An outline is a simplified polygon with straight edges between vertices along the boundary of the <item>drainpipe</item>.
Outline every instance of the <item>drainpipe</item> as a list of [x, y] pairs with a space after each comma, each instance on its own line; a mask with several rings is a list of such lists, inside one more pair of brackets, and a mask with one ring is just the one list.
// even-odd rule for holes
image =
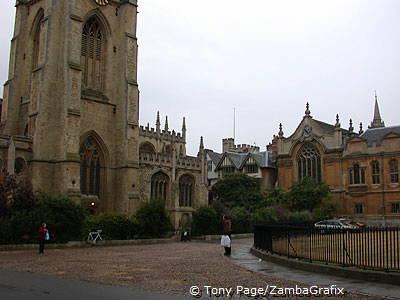
[[385, 197], [385, 178], [384, 165], [383, 156], [383, 152], [380, 153], [381, 157], [381, 166], [382, 184], [382, 214], [383, 226], [386, 226], [386, 214]]

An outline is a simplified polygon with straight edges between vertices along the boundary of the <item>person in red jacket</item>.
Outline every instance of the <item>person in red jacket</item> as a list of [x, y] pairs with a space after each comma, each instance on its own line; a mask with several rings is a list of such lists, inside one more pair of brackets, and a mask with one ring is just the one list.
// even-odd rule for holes
[[46, 239], [48, 236], [48, 231], [46, 223], [42, 223], [42, 224], [38, 231], [39, 249], [39, 254], [43, 254], [44, 252], [44, 247]]

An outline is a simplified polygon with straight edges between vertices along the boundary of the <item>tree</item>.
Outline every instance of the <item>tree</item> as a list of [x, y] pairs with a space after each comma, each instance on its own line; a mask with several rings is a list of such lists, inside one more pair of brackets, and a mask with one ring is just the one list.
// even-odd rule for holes
[[234, 207], [245, 207], [249, 212], [253, 211], [258, 208], [265, 206], [266, 202], [264, 197], [261, 192], [260, 187], [260, 182], [258, 178], [253, 178], [249, 176], [244, 174], [239, 173], [226, 176], [214, 185], [213, 191], [220, 201], [226, 206], [231, 209]]
[[192, 235], [201, 235], [205, 234], [206, 235], [215, 234], [219, 233], [220, 229], [219, 218], [218, 214], [213, 207], [206, 206], [202, 206], [192, 213]]
[[7, 218], [17, 211], [26, 210], [30, 210], [34, 207], [35, 203], [35, 199], [33, 191], [32, 186], [28, 181], [24, 180], [18, 181], [16, 175], [11, 175], [4, 170], [0, 172], [0, 220]]
[[290, 189], [288, 193], [288, 203], [292, 210], [307, 210], [311, 211], [320, 205], [325, 200], [329, 199], [330, 193], [329, 186], [325, 183], [317, 181], [310, 177], [305, 177], [302, 181], [295, 183]]
[[150, 238], [156, 238], [163, 237], [168, 231], [172, 230], [172, 226], [169, 218], [166, 211], [164, 201], [160, 199], [152, 199], [148, 202], [144, 203], [142, 207], [137, 211], [136, 216], [137, 223], [138, 228], [138, 232], [141, 237]]

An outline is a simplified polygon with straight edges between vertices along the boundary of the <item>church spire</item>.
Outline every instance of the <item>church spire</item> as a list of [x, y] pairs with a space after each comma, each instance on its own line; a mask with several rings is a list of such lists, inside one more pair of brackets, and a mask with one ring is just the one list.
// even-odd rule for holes
[[201, 136], [200, 141], [199, 151], [202, 152], [200, 151], [204, 150], [204, 147], [203, 136]]
[[182, 130], [182, 136], [185, 140], [186, 138], [186, 126], [185, 117], [183, 117]]
[[375, 102], [374, 115], [373, 120], [370, 125], [369, 128], [376, 128], [385, 127], [385, 125], [381, 118], [378, 102], [377, 97], [376, 90], [375, 93]]
[[165, 125], [165, 129], [164, 127], [165, 132], [168, 132], [169, 127], [168, 124], [168, 116], [166, 116]]
[[157, 111], [156, 124], [156, 131], [160, 131], [161, 122], [160, 121], [160, 116], [159, 111]]

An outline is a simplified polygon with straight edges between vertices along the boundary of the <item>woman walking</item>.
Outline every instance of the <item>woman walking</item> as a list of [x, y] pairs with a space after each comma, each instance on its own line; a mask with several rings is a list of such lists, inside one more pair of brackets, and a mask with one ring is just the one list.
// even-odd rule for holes
[[43, 254], [44, 253], [44, 249], [45, 241], [48, 240], [49, 240], [49, 234], [46, 223], [42, 223], [42, 224], [38, 231], [39, 249], [39, 254]]
[[231, 254], [231, 240], [232, 224], [230, 219], [228, 216], [224, 215], [223, 218], [223, 234], [229, 236], [230, 242], [230, 243], [229, 247], [224, 247], [225, 251], [224, 255], [226, 256], [230, 256]]

